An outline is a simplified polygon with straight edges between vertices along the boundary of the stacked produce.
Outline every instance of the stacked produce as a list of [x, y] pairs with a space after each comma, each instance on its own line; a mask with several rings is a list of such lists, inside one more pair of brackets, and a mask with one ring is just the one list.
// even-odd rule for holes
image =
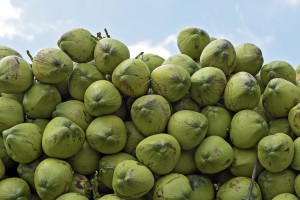
[[148, 53], [132, 55], [124, 43], [106, 33], [105, 38], [98, 34], [96, 38], [88, 30], [77, 28], [64, 33], [57, 42], [58, 48], [45, 48], [40, 50], [33, 56], [27, 51], [32, 63], [28, 63], [17, 51], [5, 46], [0, 47], [0, 200], [13, 199], [106, 200], [193, 200], [288, 199], [296, 199], [300, 198], [300, 126], [300, 101], [299, 76], [300, 67], [295, 69], [287, 62], [278, 60], [264, 63], [263, 54], [255, 44], [244, 43], [234, 46], [229, 40], [212, 38], [204, 29], [190, 27], [182, 30], [178, 33], [177, 42], [180, 53], [165, 59], [159, 55]]

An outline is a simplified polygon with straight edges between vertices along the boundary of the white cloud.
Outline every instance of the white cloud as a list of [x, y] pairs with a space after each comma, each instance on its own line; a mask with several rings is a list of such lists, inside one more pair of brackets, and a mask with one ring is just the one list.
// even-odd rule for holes
[[241, 10], [238, 4], [235, 4], [234, 9], [235, 11], [238, 15], [240, 20], [243, 21], [244, 19], [244, 14]]
[[285, 5], [293, 7], [300, 5], [300, 0], [273, 0], [273, 2], [278, 4]]

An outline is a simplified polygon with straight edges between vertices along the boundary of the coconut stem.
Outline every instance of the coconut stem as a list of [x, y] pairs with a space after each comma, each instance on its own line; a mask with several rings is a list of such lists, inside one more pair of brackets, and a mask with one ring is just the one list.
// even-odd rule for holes
[[33, 58], [29, 50], [26, 51], [26, 52], [29, 57], [32, 62], [33, 60]]
[[145, 53], [143, 52], [141, 52], [134, 58], [137, 59]]
[[102, 39], [103, 38], [100, 31], [99, 33], [98, 31], [97, 36], [98, 40]]
[[250, 200], [252, 195], [253, 186], [255, 181], [257, 168], [258, 163], [258, 159], [257, 157], [253, 168], [253, 170], [251, 180], [249, 188], [248, 195], [246, 199], [246, 200]]
[[97, 41], [101, 40], [97, 37], [93, 35], [90, 36]]
[[106, 34], [107, 38], [110, 38], [110, 36], [106, 28], [104, 30]]

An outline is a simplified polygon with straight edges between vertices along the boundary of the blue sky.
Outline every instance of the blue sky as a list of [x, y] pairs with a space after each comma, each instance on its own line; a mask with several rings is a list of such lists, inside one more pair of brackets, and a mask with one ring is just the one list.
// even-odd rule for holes
[[139, 0], [105, 0], [87, 0], [83, 1], [75, 0], [0, 0], [0, 45], [10, 46], [18, 51], [25, 57], [27, 48], [33, 55], [40, 49], [48, 47], [57, 47], [56, 42], [64, 32], [77, 27], [85, 28], [94, 34], [107, 28], [112, 37], [121, 41], [129, 47], [131, 53], [131, 57], [135, 57], [139, 52], [154, 53], [166, 58], [179, 52], [176, 43], [177, 34], [182, 28], [191, 27], [203, 28], [211, 37], [228, 39], [234, 45], [247, 42], [255, 44], [262, 50], [265, 63], [275, 60], [283, 60], [295, 67], [300, 64], [300, 0], [242, 0], [238, 1], [230, 0], [225, 1], [215, 0], [208, 1], [192, 0], [183, 1], [177, 0], [153, 0], [149, 1]]

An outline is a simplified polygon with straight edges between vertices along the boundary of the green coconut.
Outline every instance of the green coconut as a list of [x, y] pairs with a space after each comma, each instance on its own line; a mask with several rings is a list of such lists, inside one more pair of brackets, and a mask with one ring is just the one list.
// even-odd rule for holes
[[84, 95], [87, 88], [94, 82], [100, 80], [105, 80], [105, 76], [94, 66], [92, 64], [86, 63], [79, 63], [77, 64], [76, 64], [69, 78], [68, 79], [68, 86], [69, 92], [72, 97], [77, 100], [83, 101], [84, 99]]
[[51, 120], [47, 119], [34, 119], [26, 118], [25, 121], [27, 123], [32, 123], [36, 125], [40, 128], [40, 129], [42, 133], [49, 122]]
[[272, 200], [299, 200], [294, 194], [288, 193], [282, 193], [278, 195], [273, 198]]
[[32, 119], [43, 118], [47, 119], [51, 118], [52, 114], [52, 113], [57, 105], [62, 102], [62, 100], [60, 94], [57, 89], [53, 85], [42, 83], [34, 83], [26, 92], [22, 103], [26, 116]]
[[10, 157], [7, 152], [5, 147], [3, 137], [1, 133], [0, 136], [0, 158], [2, 161], [4, 165], [5, 169], [6, 172], [10, 170], [11, 169], [15, 169], [16, 165], [17, 167], [17, 162], [16, 162], [10, 158]]
[[181, 174], [175, 173], [171, 173], [161, 177], [156, 181], [154, 186], [151, 192], [151, 199], [156, 200], [173, 200], [186, 199], [190, 199], [190, 198], [192, 194], [192, 188], [187, 177]]
[[208, 119], [202, 114], [198, 112], [187, 110], [182, 110], [175, 113], [170, 117], [167, 128], [168, 133], [176, 138], [179, 143], [182, 150], [189, 150], [194, 148], [198, 146], [204, 138], [206, 135], [208, 128]]
[[297, 87], [297, 86], [290, 82], [284, 79], [280, 78], [275, 78], [271, 80], [270, 81], [266, 87], [262, 97], [262, 101], [263, 107], [268, 114], [272, 117], [277, 118], [283, 117], [287, 117], [291, 109], [300, 102], [300, 91]]
[[71, 166], [73, 170], [77, 173], [84, 175], [89, 175], [95, 172], [98, 168], [98, 164], [101, 157], [101, 156], [98, 151], [95, 150], [90, 147], [86, 139], [82, 147], [79, 152], [72, 156], [67, 159], [68, 162]]
[[284, 61], [272, 61], [262, 66], [264, 67], [261, 68], [260, 74], [262, 82], [266, 87], [267, 85], [271, 79], [277, 78], [281, 78], [291, 82], [291, 83], [295, 84], [296, 82], [296, 72], [294, 68], [288, 63]]
[[0, 181], [0, 199], [3, 200], [7, 200], [18, 199], [22, 200], [22, 199], [26, 200], [30, 198], [30, 188], [26, 181], [20, 178], [14, 177], [10, 177], [12, 178], [7, 178]]
[[56, 198], [56, 200], [87, 200], [90, 199], [85, 196], [79, 193], [73, 192], [70, 192], [63, 194]]
[[132, 121], [125, 121], [124, 123], [126, 128], [127, 136], [127, 141], [125, 146], [123, 150], [126, 153], [130, 154], [134, 156], [136, 156], [136, 148], [140, 141], [141, 142], [145, 137], [145, 136], [139, 132]]
[[155, 54], [148, 53], [147, 54], [143, 54], [137, 58], [141, 60], [147, 65], [147, 66], [150, 72], [150, 73], [156, 68], [162, 65], [162, 63], [166, 60], [160, 56]]
[[106, 115], [97, 118], [92, 121], [88, 127], [86, 131], [86, 135], [87, 141], [91, 148], [98, 151], [98, 152], [106, 154], [112, 154], [116, 153], [120, 151], [125, 147], [126, 143], [127, 134], [126, 133], [126, 128], [124, 123], [122, 119], [114, 115]]
[[63, 33], [63, 34], [57, 42], [57, 44], [61, 50], [65, 52], [74, 62], [81, 63], [85, 63], [93, 60], [94, 56], [94, 50], [97, 42], [90, 32], [88, 30], [81, 28], [76, 28]]
[[0, 60], [5, 57], [8, 56], [14, 55], [15, 56], [22, 57], [18, 52], [10, 47], [4, 45], [0, 45]]
[[222, 70], [219, 69], [214, 67], [207, 67], [200, 69], [192, 75], [191, 80], [191, 86], [189, 92], [190, 95], [193, 100], [198, 103], [199, 106], [215, 105], [218, 101], [219, 102], [223, 95], [224, 90], [227, 82], [226, 77]]
[[262, 83], [261, 77], [260, 74], [257, 74], [254, 76], [257, 81], [258, 85], [259, 84], [261, 92], [262, 94], [264, 91], [266, 86]]
[[268, 126], [268, 130], [269, 134], [282, 133], [284, 133], [288, 135], [294, 140], [296, 136], [294, 132], [292, 130], [289, 122], [287, 118], [276, 118], [278, 119], [273, 119], [269, 121]]
[[154, 185], [154, 177], [152, 173], [147, 167], [136, 161], [130, 160], [126, 160], [117, 164], [114, 171], [113, 175], [112, 186], [115, 193], [122, 197], [126, 199], [132, 199], [141, 197], [146, 194], [151, 190]]
[[200, 28], [194, 27], [189, 27], [181, 30], [180, 31], [177, 36], [177, 45], [181, 53], [189, 56], [193, 59], [195, 59], [199, 58], [203, 50], [210, 42], [210, 37], [206, 31]]
[[232, 114], [227, 110], [223, 107], [219, 106], [205, 106], [201, 111], [201, 112], [208, 120], [208, 127], [207, 131], [206, 136], [210, 136], [214, 135], [219, 136], [225, 139], [229, 133], [232, 118]]
[[65, 117], [55, 117], [48, 123], [43, 133], [42, 142], [42, 146], [44, 153], [50, 157], [66, 159], [74, 155], [79, 152], [82, 148], [85, 140], [85, 134], [83, 130], [79, 126], [69, 119]]
[[294, 182], [294, 186], [295, 192], [298, 198], [300, 197], [300, 175], [299, 173], [296, 177]]
[[238, 147], [239, 148], [250, 148], [256, 146], [261, 139], [268, 134], [268, 126], [265, 120], [256, 112], [252, 110], [249, 110], [245, 109], [247, 110], [242, 110], [236, 113], [233, 117], [231, 122], [230, 131], [230, 139], [234, 146]]
[[0, 181], [5, 175], [5, 166], [1, 158], [0, 159]]
[[68, 192], [70, 193], [71, 192], [80, 194], [90, 199], [92, 198], [92, 193], [90, 180], [85, 176], [81, 174], [74, 173], [73, 178], [73, 180], [71, 184], [70, 188]]
[[99, 177], [104, 185], [105, 186], [110, 189], [113, 189], [112, 183], [113, 179], [113, 176], [115, 168], [117, 165], [119, 163], [126, 160], [130, 160], [137, 161], [137, 159], [131, 155], [123, 152], [119, 152], [119, 153], [112, 154], [110, 155], [106, 155], [101, 158], [98, 163], [99, 171]]
[[[251, 185], [251, 179], [247, 177], [236, 177], [231, 179], [222, 185], [220, 187], [218, 191], [217, 190], [216, 199], [219, 200], [236, 200], [247, 199], [250, 185]], [[261, 200], [263, 199], [259, 185], [254, 180], [250, 199], [253, 200]]]
[[195, 149], [190, 149], [192, 150], [183, 150], [181, 151], [179, 159], [172, 172], [186, 175], [191, 174], [197, 171], [196, 165], [194, 157], [195, 151]]
[[170, 173], [175, 167], [180, 157], [181, 148], [179, 143], [174, 136], [168, 134], [161, 133], [146, 137], [140, 142], [136, 148], [136, 156], [139, 161], [150, 169], [154, 174], [163, 175]]
[[95, 199], [97, 200], [122, 200], [124, 199], [116, 194], [105, 194], [107, 195], [104, 195], [100, 198]]
[[200, 112], [200, 108], [196, 102], [188, 95], [185, 95], [185, 96], [178, 100], [179, 101], [173, 102], [171, 103], [172, 107], [172, 109], [173, 113], [174, 113], [181, 110], [190, 110], [198, 112]]
[[35, 77], [35, 78], [41, 82], [46, 83], [50, 83], [52, 84], [61, 82], [68, 78], [71, 73], [73, 69], [73, 63], [70, 57], [64, 52], [59, 49], [51, 48], [44, 48], [40, 50], [39, 50], [35, 56], [33, 57], [32, 66], [32, 70]]
[[290, 166], [292, 169], [300, 171], [300, 138], [298, 137], [293, 141], [294, 145], [294, 153], [292, 162]]
[[280, 172], [271, 172], [267, 170], [265, 170], [258, 175], [257, 182], [258, 183], [261, 190], [263, 199], [267, 200], [271, 200], [272, 199], [279, 194], [284, 193], [290, 193], [294, 194], [295, 192], [295, 180], [296, 176], [295, 172], [289, 169], [287, 169]]
[[224, 170], [230, 166], [233, 160], [233, 150], [229, 143], [219, 136], [209, 136], [203, 140], [197, 148], [195, 154], [195, 160], [197, 168], [200, 172], [210, 174], [216, 173], [221, 171]]
[[95, 47], [94, 54], [94, 60], [96, 65], [99, 70], [105, 74], [112, 74], [114, 70], [117, 66], [119, 64], [123, 61], [130, 58], [130, 53], [128, 48], [125, 44], [118, 40], [110, 38], [103, 38], [98, 41]]
[[153, 89], [154, 93], [159, 94], [166, 98], [168, 101], [173, 102], [177, 101], [186, 95], [190, 88], [191, 84], [191, 79], [190, 75], [187, 70], [186, 70], [178, 65], [172, 64], [166, 64], [161, 66], [154, 69], [151, 74], [151, 88]]
[[83, 131], [85, 131], [94, 118], [89, 114], [87, 112], [85, 108], [85, 106], [83, 102], [76, 100], [68, 100], [58, 104], [55, 109], [52, 113], [52, 118], [59, 117], [65, 117], [69, 119], [79, 126]]
[[94, 82], [86, 89], [86, 91], [84, 97], [84, 102], [86, 110], [89, 114], [95, 116], [99, 116], [108, 114], [112, 114], [114, 112], [118, 110], [122, 103], [122, 100], [121, 95], [117, 88], [110, 82], [105, 80], [99, 80]]
[[0, 92], [9, 93], [20, 93], [24, 92], [32, 85], [33, 81], [33, 75], [30, 64], [24, 59], [20, 57], [16, 56], [6, 56], [0, 60]]
[[191, 77], [196, 71], [200, 70], [199, 69], [197, 63], [189, 56], [185, 54], [176, 54], [171, 56], [162, 63], [162, 65], [169, 64], [173, 64], [178, 65], [187, 70]]
[[260, 88], [256, 80], [250, 73], [246, 72], [239, 72], [235, 74], [228, 80], [226, 87], [224, 91], [224, 104], [226, 108], [234, 112], [236, 112], [240, 111], [244, 109], [251, 109], [255, 108], [258, 104], [260, 99], [261, 93]]
[[287, 135], [283, 133], [277, 133], [275, 134], [266, 136], [259, 141], [257, 149], [258, 149], [258, 158], [263, 167], [271, 172], [279, 172], [285, 170], [292, 162], [294, 155], [294, 144], [292, 139]]
[[192, 189], [192, 192], [189, 198], [189, 200], [198, 200], [200, 197], [201, 199], [202, 200], [213, 200], [215, 196], [214, 192], [215, 190], [213, 185], [210, 179], [207, 177], [203, 175], [199, 175], [194, 174], [190, 175], [187, 175], [188, 180], [189, 178], [190, 185]]
[[131, 118], [135, 126], [143, 135], [148, 136], [163, 132], [166, 129], [168, 121], [171, 116], [171, 109], [169, 104], [167, 100], [163, 97], [159, 95], [154, 94], [150, 94], [137, 98], [134, 102], [130, 110], [131, 116]]
[[298, 103], [298, 104], [291, 108], [288, 114], [288, 122], [290, 126], [290, 127], [294, 133], [298, 136], [300, 136], [300, 103]]
[[233, 73], [238, 73], [236, 72], [244, 71], [249, 73], [254, 76], [259, 72], [262, 66], [264, 61], [263, 57], [262, 52], [259, 47], [251, 43], [242, 43], [234, 47], [236, 54], [236, 65], [233, 71]]
[[137, 97], [146, 94], [149, 88], [150, 82], [150, 72], [147, 65], [142, 61], [138, 59], [127, 59], [123, 61], [115, 68], [115, 69], [112, 74], [112, 82], [124, 95], [129, 96]]
[[24, 114], [22, 106], [17, 100], [11, 98], [5, 97], [0, 97], [0, 133], [1, 133], [5, 130], [10, 128], [17, 124], [25, 122], [24, 121]]

